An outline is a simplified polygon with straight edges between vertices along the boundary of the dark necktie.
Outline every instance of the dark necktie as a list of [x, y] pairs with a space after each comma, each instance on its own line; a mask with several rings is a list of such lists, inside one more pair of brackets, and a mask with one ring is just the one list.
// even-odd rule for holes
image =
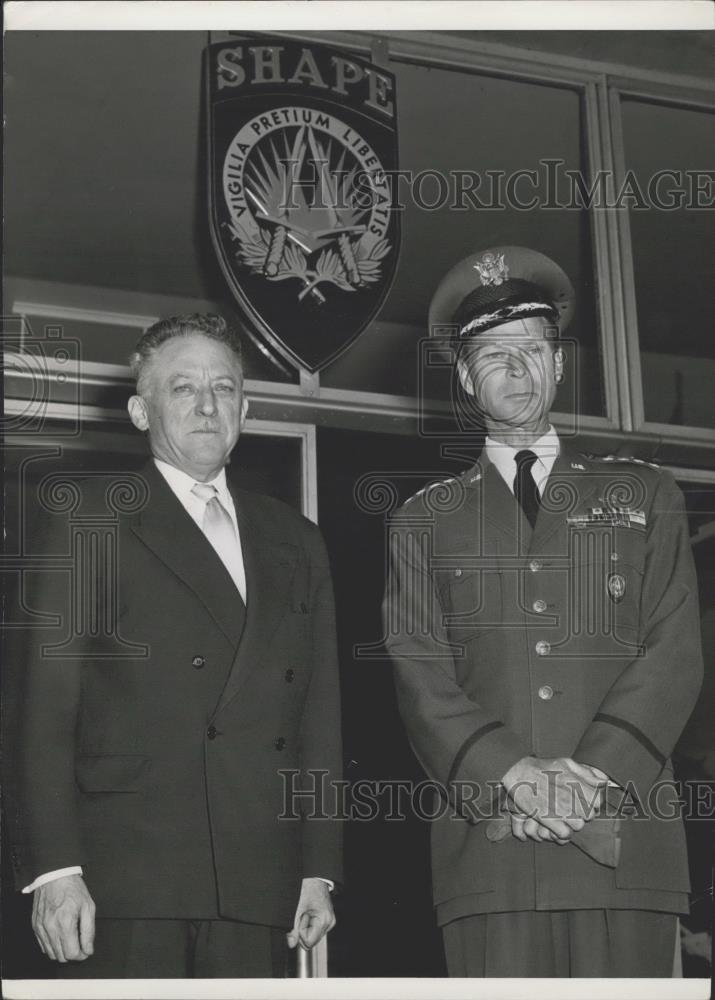
[[534, 528], [540, 504], [539, 494], [532, 473], [532, 468], [537, 459], [536, 453], [526, 449], [518, 452], [515, 457], [517, 471], [514, 481], [514, 493], [533, 529]]

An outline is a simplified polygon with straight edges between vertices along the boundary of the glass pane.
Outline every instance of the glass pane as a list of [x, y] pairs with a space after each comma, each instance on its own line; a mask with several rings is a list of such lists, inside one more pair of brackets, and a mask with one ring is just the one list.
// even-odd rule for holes
[[[559, 176], [558, 195], [568, 195], [561, 185], [566, 170], [585, 171], [584, 114], [578, 91], [403, 63], [390, 63], [397, 76], [400, 169], [411, 173], [414, 181], [401, 180], [398, 189], [402, 205], [402, 245], [396, 278], [378, 319], [348, 352], [322, 372], [321, 381], [328, 386], [417, 396], [419, 339], [426, 335], [429, 302], [442, 276], [466, 254], [497, 244], [527, 246], [549, 255], [567, 271], [577, 292], [578, 309], [567, 335], [577, 342], [579, 350], [569, 352], [567, 375], [555, 409], [592, 414], [604, 414], [590, 226], [585, 210], [558, 210], [547, 177], [550, 169]], [[475, 205], [466, 192], [471, 172], [480, 178], [472, 194], [480, 201]], [[536, 199], [535, 207], [521, 210], [510, 196], [510, 186], [522, 205]], [[534, 181], [524, 174], [517, 179], [517, 171], [536, 171]], [[559, 161], [558, 169], [545, 165], [548, 160]], [[451, 390], [447, 385], [440, 395], [447, 399]]]
[[[710, 211], [696, 204], [712, 204], [712, 152], [715, 147], [715, 113], [623, 99], [622, 109], [626, 170], [631, 171], [649, 208], [631, 206], [630, 219], [646, 420], [678, 425], [715, 427], [715, 408], [712, 403], [715, 380], [715, 342], [711, 333], [715, 308], [715, 285], [712, 279], [712, 263], [715, 258], [715, 232]], [[655, 196], [662, 205], [681, 200], [680, 190], [684, 192], [681, 206], [666, 210], [650, 204]], [[699, 199], [695, 190], [699, 179], [702, 187]], [[669, 172], [656, 182], [657, 171]]]
[[[207, 40], [205, 32], [12, 32], [7, 35], [5, 272], [17, 278], [202, 300], [231, 317], [233, 300], [214, 255], [207, 220], [201, 89], [201, 55]], [[602, 413], [589, 230], [582, 212], [500, 208], [451, 208], [451, 199], [433, 210], [418, 208], [407, 187], [403, 246], [397, 279], [382, 311], [360, 340], [323, 375], [327, 386], [415, 396], [418, 382], [416, 344], [425, 331], [428, 302], [442, 274], [467, 252], [499, 242], [522, 244], [542, 250], [566, 266], [580, 294], [581, 308], [573, 328], [581, 347], [577, 366], [581, 375], [579, 410], [586, 413]], [[412, 171], [475, 171], [483, 177], [480, 195], [489, 204], [487, 171], [539, 170], [543, 158], [563, 159], [565, 168], [579, 169], [583, 163], [583, 112], [576, 91], [395, 62], [390, 66], [398, 75], [400, 167]], [[122, 361], [133, 342], [133, 332], [84, 324], [80, 335], [86, 360]], [[248, 377], [294, 382], [248, 344]], [[435, 200], [435, 180], [425, 176], [419, 192], [427, 203]], [[518, 185], [521, 198], [529, 197], [530, 183]], [[573, 394], [564, 383], [562, 410]], [[122, 82], [98, 87], [97, 80]]]
[[[19, 31], [8, 34], [6, 42], [5, 240], [4, 273], [15, 278], [61, 283], [64, 296], [75, 287], [72, 301], [32, 297], [31, 302], [76, 306], [101, 314], [102, 310], [162, 316], [178, 310], [164, 303], [158, 311], [148, 302], [154, 294], [196, 302], [184, 311], [220, 311], [230, 322], [240, 322], [240, 314], [221, 272], [211, 243], [206, 204], [204, 126], [202, 119], [201, 62], [207, 32]], [[44, 313], [28, 317], [37, 331], [47, 322], [64, 325], [67, 336], [78, 337], [85, 361], [125, 364], [139, 330], [101, 323], [101, 319], [56, 320]], [[296, 383], [297, 375], [270, 362], [246, 333], [244, 339], [247, 378]], [[132, 294], [137, 302], [124, 307], [112, 303], [115, 291]], [[86, 302], [87, 288], [93, 289], [93, 302]], [[9, 289], [6, 309], [12, 309], [12, 293]]]
[[[400, 503], [437, 476], [448, 476], [452, 467], [462, 469], [466, 463], [452, 465], [441, 456], [439, 443], [424, 438], [317, 428], [319, 523], [329, 551], [335, 592], [343, 711], [344, 778], [354, 787], [357, 782], [420, 781], [425, 777], [409, 746], [396, 704], [392, 664], [382, 646], [375, 653], [379, 659], [361, 657], [359, 646], [380, 643], [384, 635], [381, 612], [385, 582], [386, 538], [385, 514], [394, 488], [394, 500]], [[351, 904], [330, 935], [331, 976], [415, 976], [438, 977], [445, 975], [440, 937], [434, 921], [429, 882], [429, 824], [409, 808], [401, 821], [386, 821], [387, 792], [378, 814], [369, 822], [350, 822], [346, 827], [345, 881], [351, 885]], [[393, 932], [398, 919], [400, 932]]]

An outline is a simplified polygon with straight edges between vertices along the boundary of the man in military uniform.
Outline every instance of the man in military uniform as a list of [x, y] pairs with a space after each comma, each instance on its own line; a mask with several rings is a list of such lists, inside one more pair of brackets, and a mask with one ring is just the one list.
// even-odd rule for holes
[[558, 337], [572, 316], [573, 290], [561, 267], [539, 253], [516, 247], [497, 247], [462, 260], [441, 282], [430, 309], [430, 332], [442, 334], [449, 327], [461, 385], [483, 415], [488, 434], [481, 460], [460, 477], [426, 488], [397, 511], [390, 524], [391, 569], [385, 605], [389, 651], [394, 661], [399, 705], [413, 749], [429, 777], [440, 784], [450, 805], [432, 825], [432, 871], [434, 899], [450, 976], [672, 976], [679, 914], [687, 913], [689, 884], [684, 834], [669, 756], [697, 699], [702, 673], [696, 583], [682, 496], [670, 473], [639, 461], [581, 455], [555, 433], [548, 416], [565, 363]]

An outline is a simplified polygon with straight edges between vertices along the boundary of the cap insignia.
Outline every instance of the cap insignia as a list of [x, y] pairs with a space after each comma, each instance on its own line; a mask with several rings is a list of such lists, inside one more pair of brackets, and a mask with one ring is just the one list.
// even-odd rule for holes
[[481, 280], [484, 285], [491, 286], [497, 286], [503, 283], [509, 277], [509, 270], [504, 259], [504, 254], [496, 254], [492, 252], [486, 252], [482, 256], [473, 266], [478, 272]]

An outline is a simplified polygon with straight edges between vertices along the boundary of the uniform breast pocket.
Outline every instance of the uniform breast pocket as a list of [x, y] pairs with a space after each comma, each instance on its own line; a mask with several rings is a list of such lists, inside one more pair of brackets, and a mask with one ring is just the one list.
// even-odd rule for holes
[[619, 626], [636, 630], [640, 622], [640, 608], [645, 552], [645, 532], [637, 527], [631, 528], [610, 526], [573, 533], [571, 540], [568, 604], [572, 624], [576, 631], [588, 634], [617, 634]]
[[495, 569], [483, 568], [457, 569], [451, 571], [447, 580], [442, 581], [441, 594], [443, 621], [451, 641], [461, 644], [479, 638], [492, 629], [499, 626], [503, 618], [502, 597], [502, 573]]
[[616, 626], [621, 625], [638, 630], [640, 623], [641, 597], [643, 581], [643, 571], [631, 562], [620, 561], [611, 567], [606, 582], [606, 589], [609, 601], [613, 606], [613, 614]]
[[570, 599], [572, 623], [576, 631], [588, 634], [618, 635], [620, 626], [630, 631], [638, 629], [640, 621], [640, 608], [643, 573], [635, 564], [620, 560], [606, 563], [602, 561], [586, 563], [573, 575]]

